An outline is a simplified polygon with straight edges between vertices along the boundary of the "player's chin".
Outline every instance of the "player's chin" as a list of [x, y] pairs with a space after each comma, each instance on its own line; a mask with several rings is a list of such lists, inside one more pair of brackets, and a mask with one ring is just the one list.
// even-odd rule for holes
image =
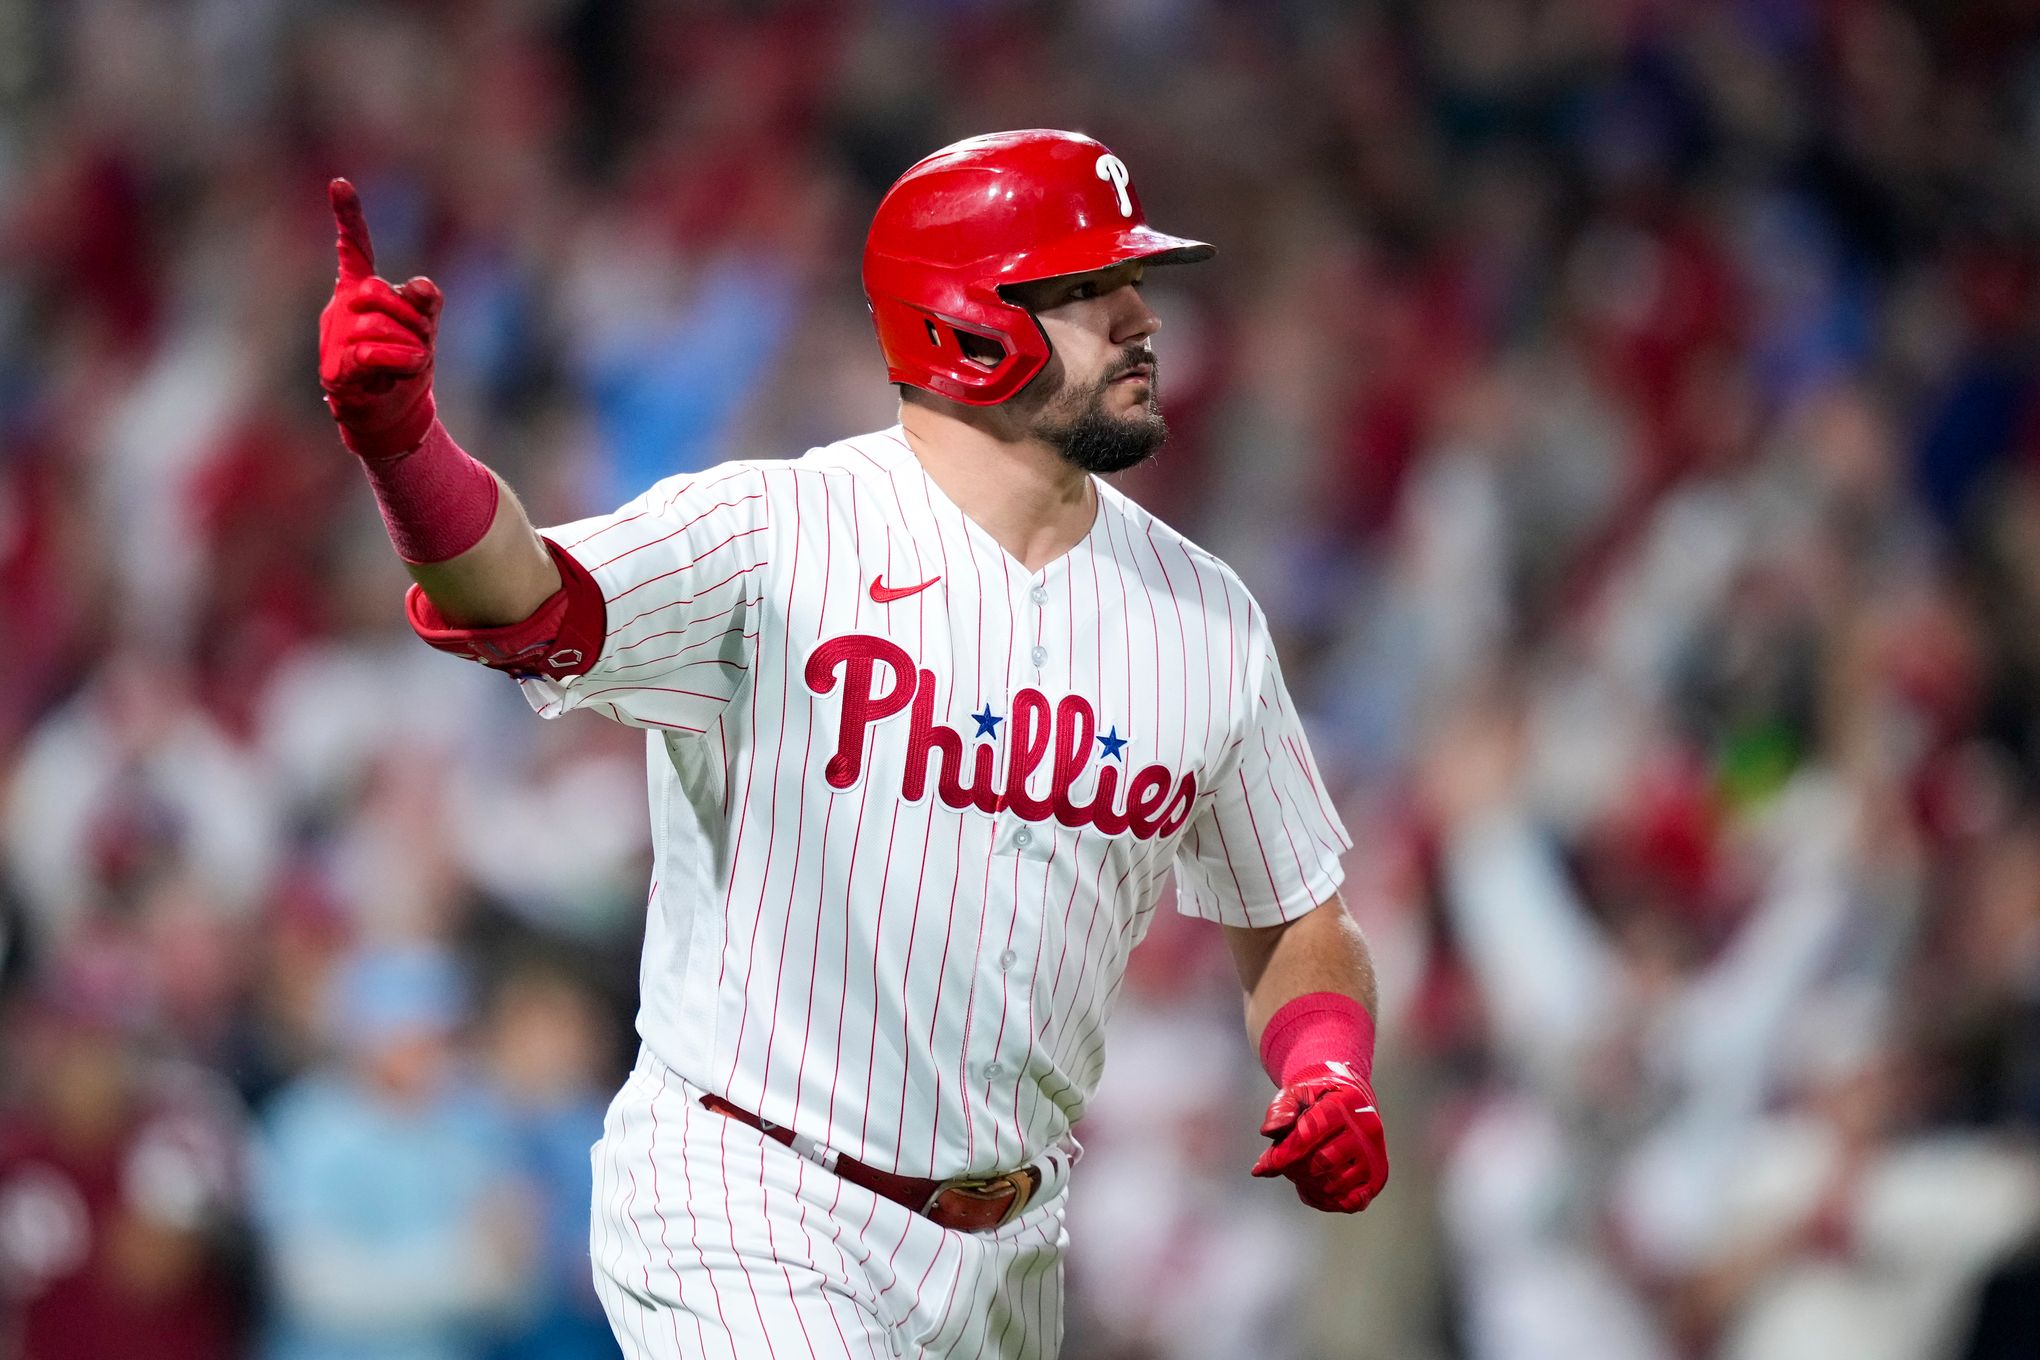
[[1108, 423], [1118, 429], [1124, 438], [1159, 443], [1166, 426], [1159, 403], [1149, 391], [1137, 394], [1107, 392], [1097, 408], [1098, 413]]
[[1158, 388], [1153, 378], [1144, 376], [1128, 376], [1109, 380], [1105, 386], [1104, 398], [1107, 409], [1126, 414], [1151, 413], [1159, 410]]

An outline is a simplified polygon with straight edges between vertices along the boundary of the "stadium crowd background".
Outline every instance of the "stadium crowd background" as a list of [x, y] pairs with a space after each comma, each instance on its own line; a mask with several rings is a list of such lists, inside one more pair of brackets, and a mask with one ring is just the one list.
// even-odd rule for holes
[[640, 743], [592, 716], [540, 724], [505, 682], [417, 645], [400, 620], [401, 572], [317, 398], [313, 325], [333, 274], [326, 177], [360, 184], [386, 274], [432, 273], [448, 293], [438, 383], [449, 427], [517, 484], [541, 524], [611, 507], [658, 476], [734, 456], [782, 456], [892, 419], [855, 275], [864, 222], [883, 185], [921, 153], [967, 132], [1042, 124], [1088, 130], [1129, 161], [1156, 222], [1221, 244], [1216, 263], [1152, 279], [1171, 446], [1126, 489], [1234, 563], [1268, 607], [1319, 756], [1356, 838], [1346, 892], [1383, 969], [1381, 1087], [1396, 1167], [1388, 1195], [1360, 1219], [1326, 1220], [1246, 1175], [1263, 1097], [1217, 932], [1166, 919], [1135, 958], [1072, 1207], [1071, 1360], [2030, 1356], [2040, 1329], [2040, 783], [2040, 12], [2016, 0], [1132, 0], [706, 4], [584, 0], [0, 0], [0, 945], [0, 1356], [443, 1360], [611, 1354], [585, 1279], [586, 1148], [624, 1063], [646, 860]]

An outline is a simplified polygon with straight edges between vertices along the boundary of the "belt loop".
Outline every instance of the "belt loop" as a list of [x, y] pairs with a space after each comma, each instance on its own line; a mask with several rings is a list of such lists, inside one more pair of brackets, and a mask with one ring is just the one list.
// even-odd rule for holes
[[834, 1150], [802, 1134], [787, 1130], [790, 1136], [788, 1146], [800, 1156], [818, 1165], [832, 1174], [837, 1173], [839, 1154]]

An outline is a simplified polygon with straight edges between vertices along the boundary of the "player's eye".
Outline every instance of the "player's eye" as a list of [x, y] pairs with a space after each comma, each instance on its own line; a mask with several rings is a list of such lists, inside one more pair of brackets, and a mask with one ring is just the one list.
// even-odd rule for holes
[[1071, 300], [1082, 300], [1097, 296], [1097, 286], [1095, 282], [1087, 281], [1075, 285], [1070, 289], [1068, 295]]

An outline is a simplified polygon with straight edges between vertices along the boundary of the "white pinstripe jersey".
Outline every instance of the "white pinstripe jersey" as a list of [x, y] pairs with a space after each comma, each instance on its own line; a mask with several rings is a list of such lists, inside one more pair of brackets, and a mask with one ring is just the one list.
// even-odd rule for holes
[[605, 595], [609, 633], [598, 663], [580, 678], [522, 680], [528, 700], [548, 718], [582, 706], [647, 730], [655, 863], [641, 976], [640, 1035], [660, 1060], [696, 1084], [858, 1160], [909, 1175], [947, 1177], [1005, 1170], [1034, 1160], [1078, 1118], [1103, 1069], [1102, 1036], [1125, 966], [1174, 868], [1181, 910], [1234, 925], [1268, 925], [1305, 913], [1337, 888], [1348, 837], [1325, 796], [1256, 605], [1232, 571], [1101, 482], [1089, 536], [1046, 568], [1030, 574], [936, 488], [894, 427], [779, 462], [736, 463], [660, 483], [619, 511], [545, 531], [589, 569]]

